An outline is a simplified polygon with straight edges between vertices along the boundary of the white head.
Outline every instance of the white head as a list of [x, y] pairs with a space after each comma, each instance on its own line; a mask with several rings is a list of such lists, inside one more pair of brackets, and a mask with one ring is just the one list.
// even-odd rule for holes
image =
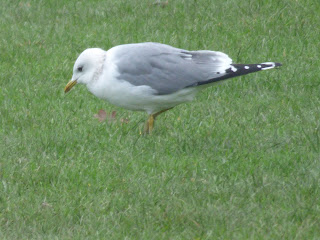
[[86, 85], [95, 80], [99, 75], [99, 74], [102, 70], [103, 65], [105, 58], [105, 51], [99, 48], [89, 48], [82, 52], [77, 59], [74, 65], [73, 69], [73, 73], [72, 80], [67, 84], [65, 88], [65, 92], [68, 92], [75, 84], [79, 83], [86, 84]]

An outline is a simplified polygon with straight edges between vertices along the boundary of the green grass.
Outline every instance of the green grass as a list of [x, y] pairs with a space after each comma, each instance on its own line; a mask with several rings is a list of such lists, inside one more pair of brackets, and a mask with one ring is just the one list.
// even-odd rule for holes
[[[254, 0], [248, 1], [226, 0], [173, 0], [164, 8], [152, 4], [153, 0], [55, 1], [21, 1], [1, 0], [0, 5], [0, 231], [0, 239], [320, 239], [320, 97], [319, 72], [320, 60], [319, 22], [320, 2], [316, 0]], [[79, 53], [90, 47], [110, 48], [115, 45], [146, 41], [155, 41], [191, 50], [206, 49], [223, 51], [238, 63], [255, 63], [269, 61], [278, 61], [284, 64], [280, 70], [265, 71], [234, 79], [207, 89], [200, 94], [194, 102], [181, 105], [159, 117], [153, 135], [145, 137], [140, 134], [147, 114], [124, 110], [97, 99], [82, 86], [77, 86], [66, 96], [62, 90], [71, 77], [73, 64]], [[94, 116], [101, 109], [118, 112], [115, 121], [99, 122]], [[129, 119], [128, 123], [121, 123], [122, 118]]]

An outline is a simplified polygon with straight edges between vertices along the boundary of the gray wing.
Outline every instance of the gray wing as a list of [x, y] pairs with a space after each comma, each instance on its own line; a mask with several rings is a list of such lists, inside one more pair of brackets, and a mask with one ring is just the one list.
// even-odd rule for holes
[[156, 43], [141, 43], [139, 44], [132, 44], [122, 45], [115, 47], [114, 61], [118, 68], [119, 74], [118, 79], [127, 81], [136, 86], [146, 85], [156, 90], [158, 95], [169, 94], [190, 86], [201, 85], [201, 82], [205, 82], [211, 79], [218, 78], [224, 76], [232, 61], [226, 54], [220, 52], [208, 51], [189, 51], [172, 47], [167, 45]]

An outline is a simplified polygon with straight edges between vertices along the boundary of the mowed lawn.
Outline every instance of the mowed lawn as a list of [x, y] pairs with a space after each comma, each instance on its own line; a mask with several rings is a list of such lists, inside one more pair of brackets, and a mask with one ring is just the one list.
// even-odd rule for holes
[[[51, 0], [0, 0], [0, 239], [320, 239], [320, 60], [320, 2], [316, 0], [252, 0], [248, 1], [230, 0], [173, 0], [165, 4], [155, 4], [154, 0], [55, 1]], [[237, 63], [254, 63], [277, 61], [283, 64], [282, 68], [252, 74], [232, 79], [204, 90], [193, 102], [181, 105], [158, 117], [153, 135], [148, 136], [141, 135], [147, 114], [118, 108], [93, 96], [83, 85], [75, 86], [70, 93], [64, 95], [63, 88], [71, 78], [74, 61], [83, 50], [90, 47], [110, 48], [116, 44], [155, 41], [190, 50], [207, 49], [225, 52]], [[105, 120], [96, 117], [100, 109], [108, 113]]]

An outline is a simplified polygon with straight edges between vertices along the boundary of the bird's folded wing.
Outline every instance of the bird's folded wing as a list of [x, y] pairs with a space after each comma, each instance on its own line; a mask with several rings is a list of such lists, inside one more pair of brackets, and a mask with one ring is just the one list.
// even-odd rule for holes
[[136, 86], [147, 85], [154, 89], [160, 95], [169, 94], [190, 86], [201, 85], [197, 83], [206, 82], [207, 80], [224, 76], [232, 61], [226, 54], [220, 52], [210, 51], [189, 51], [172, 47], [167, 45], [155, 43], [143, 43], [139, 44], [132, 44], [122, 45], [115, 47], [113, 60], [116, 65], [119, 74], [117, 79], [127, 81]]

